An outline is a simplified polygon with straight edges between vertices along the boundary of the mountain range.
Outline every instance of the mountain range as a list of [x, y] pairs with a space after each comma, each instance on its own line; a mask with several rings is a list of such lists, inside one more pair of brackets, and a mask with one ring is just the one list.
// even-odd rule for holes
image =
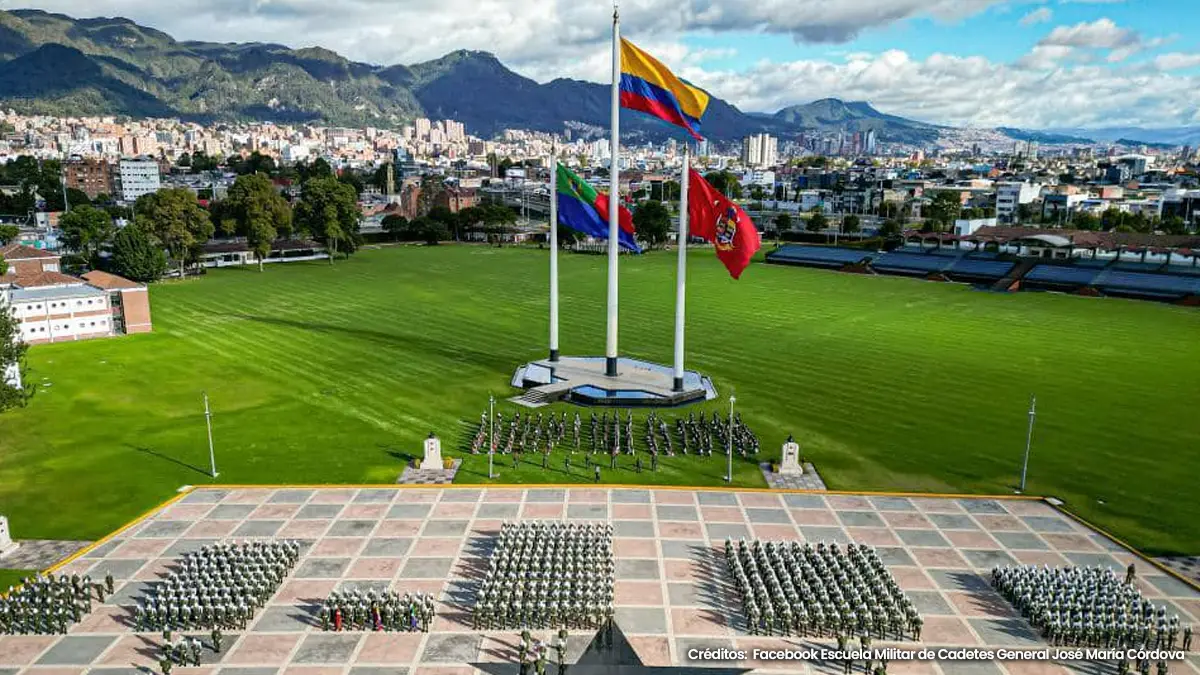
[[[0, 11], [0, 106], [23, 113], [68, 116], [123, 115], [134, 117], [173, 117], [204, 122], [235, 121], [318, 122], [348, 126], [396, 126], [416, 117], [459, 119], [471, 134], [487, 138], [508, 127], [560, 132], [569, 127], [578, 137], [602, 137], [609, 124], [609, 87], [605, 85], [564, 78], [542, 84], [517, 74], [488, 52], [458, 50], [438, 59], [417, 64], [383, 66], [351, 61], [332, 51], [317, 47], [294, 49], [280, 44], [179, 41], [167, 34], [123, 18], [79, 18], [29, 9]], [[866, 102], [846, 102], [830, 98], [785, 108], [773, 114], [747, 113], [714, 96], [704, 119], [703, 134], [714, 141], [731, 141], [763, 131], [787, 138], [806, 132], [875, 132], [880, 140], [924, 145], [935, 141], [946, 128], [879, 112]], [[679, 137], [678, 130], [645, 115], [622, 111], [622, 131], [628, 141]], [[1045, 142], [1085, 142], [1087, 132], [1062, 132]], [[1002, 131], [1014, 139], [1039, 133], [1011, 129]], [[1137, 133], [1126, 129], [1123, 138], [1138, 138]]]

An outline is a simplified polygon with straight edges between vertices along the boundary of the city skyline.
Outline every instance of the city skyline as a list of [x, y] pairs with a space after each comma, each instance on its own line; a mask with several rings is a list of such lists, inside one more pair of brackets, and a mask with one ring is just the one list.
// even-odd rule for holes
[[[1192, 94], [1200, 83], [1199, 22], [1180, 0], [1141, 2], [1082, 0], [973, 0], [969, 2], [878, 0], [831, 8], [822, 3], [692, 2], [681, 4], [649, 1], [622, 8], [622, 31], [690, 80], [747, 111], [765, 112], [826, 97], [867, 101], [887, 112], [939, 124], [980, 127], [1011, 126], [1034, 128], [1125, 126], [1168, 127], [1200, 124], [1200, 113]], [[489, 50], [517, 72], [542, 82], [561, 76], [604, 82], [608, 76], [609, 4], [576, 8], [563, 3], [542, 11], [499, 0], [463, 13], [457, 0], [437, 3], [410, 2], [394, 9], [366, 0], [331, 7], [293, 0], [254, 5], [230, 1], [164, 9], [144, 0], [42, 0], [35, 8], [77, 16], [123, 16], [186, 40], [263, 41], [329, 48], [351, 59], [383, 64], [407, 63], [434, 58], [459, 48]], [[423, 26], [419, 39], [411, 39], [412, 26]]]

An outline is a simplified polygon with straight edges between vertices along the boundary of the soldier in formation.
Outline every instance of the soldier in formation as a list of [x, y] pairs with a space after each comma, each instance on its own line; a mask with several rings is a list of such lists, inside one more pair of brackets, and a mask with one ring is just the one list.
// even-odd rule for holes
[[80, 621], [92, 608], [93, 596], [102, 603], [106, 592], [111, 593], [116, 584], [109, 573], [103, 583], [93, 583], [91, 576], [52, 574], [22, 579], [20, 588], [9, 587], [7, 594], [0, 597], [0, 634], [21, 634], [38, 635], [65, 634], [72, 625]]
[[1043, 634], [1053, 646], [1067, 646], [1116, 648], [1173, 649], [1178, 645], [1190, 648], [1191, 625], [1181, 625], [1179, 615], [1168, 616], [1165, 606], [1157, 606], [1145, 599], [1132, 581], [1132, 573], [1122, 580], [1109, 568], [1097, 566], [1087, 567], [1005, 566], [993, 568], [991, 576], [992, 585]]
[[611, 628], [613, 613], [613, 586], [615, 570], [612, 551], [612, 526], [608, 523], [592, 523], [526, 521], [504, 524], [475, 604], [473, 618], [476, 630], [512, 629]]
[[165, 581], [155, 586], [148, 597], [138, 604], [133, 614], [137, 631], [162, 631], [168, 639], [171, 630], [208, 629], [244, 630], [258, 609], [264, 606], [296, 564], [300, 555], [300, 543], [288, 540], [211, 544], [184, 555], [179, 561], [178, 569], [170, 573]]
[[358, 590], [343, 593], [333, 592], [320, 607], [320, 623], [323, 630], [348, 631], [392, 631], [427, 632], [435, 615], [435, 602], [431, 595], [420, 593], [402, 595], [393, 591], [377, 591], [372, 589], [364, 593]]
[[766, 542], [726, 539], [725, 554], [727, 571], [739, 593], [749, 632], [755, 634], [846, 638], [855, 635], [887, 639], [918, 639], [921, 620], [913, 604], [901, 590], [873, 547], [851, 543], [842, 548], [835, 543]]

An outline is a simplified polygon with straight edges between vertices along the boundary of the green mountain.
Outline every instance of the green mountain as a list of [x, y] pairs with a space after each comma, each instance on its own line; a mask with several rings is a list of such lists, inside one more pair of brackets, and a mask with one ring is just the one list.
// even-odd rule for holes
[[[460, 119], [470, 133], [486, 137], [508, 127], [560, 132], [567, 126], [582, 137], [603, 135], [609, 124], [609, 86], [561, 78], [542, 85], [511, 71], [490, 53], [461, 50], [422, 64], [382, 66], [354, 62], [324, 48], [293, 49], [279, 44], [186, 42], [123, 18], [78, 19], [37, 10], [0, 11], [0, 106], [26, 113], [61, 115], [119, 114], [140, 117], [175, 117], [206, 122], [269, 120], [285, 122], [317, 121], [346, 126], [395, 126], [419, 116]], [[704, 120], [703, 133], [714, 141], [735, 141], [752, 133], [769, 132], [786, 139], [804, 131], [864, 131], [874, 128], [881, 140], [921, 143], [937, 139], [938, 127], [880, 113], [865, 103], [844, 103], [833, 98], [788, 108], [774, 115], [748, 114], [715, 97]], [[622, 130], [628, 142], [684, 136], [677, 128], [632, 111], [622, 111]]]
[[873, 129], [881, 140], [919, 144], [936, 140], [941, 127], [879, 112], [865, 101], [845, 102], [838, 99], [826, 98], [806, 104], [787, 107], [774, 114], [773, 119], [790, 127], [808, 131], [837, 131], [864, 133]]

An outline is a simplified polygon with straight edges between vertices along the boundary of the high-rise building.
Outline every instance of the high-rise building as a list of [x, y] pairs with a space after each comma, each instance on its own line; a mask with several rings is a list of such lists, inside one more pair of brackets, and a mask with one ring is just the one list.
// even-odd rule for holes
[[877, 149], [877, 132], [873, 129], [869, 129], [866, 133], [865, 150], [867, 154], [872, 155], [876, 153]]
[[767, 167], [774, 166], [777, 161], [777, 139], [767, 134], [757, 134], [744, 138], [743, 143], [741, 160], [744, 165], [752, 167]]
[[112, 196], [114, 192], [113, 173], [111, 165], [104, 160], [88, 159], [73, 159], [63, 165], [66, 186], [71, 189], [79, 190], [87, 194], [91, 200], [102, 194]]
[[146, 159], [121, 159], [119, 165], [118, 178], [121, 200], [128, 202], [132, 202], [142, 195], [157, 192], [161, 187], [160, 165], [156, 162]]

